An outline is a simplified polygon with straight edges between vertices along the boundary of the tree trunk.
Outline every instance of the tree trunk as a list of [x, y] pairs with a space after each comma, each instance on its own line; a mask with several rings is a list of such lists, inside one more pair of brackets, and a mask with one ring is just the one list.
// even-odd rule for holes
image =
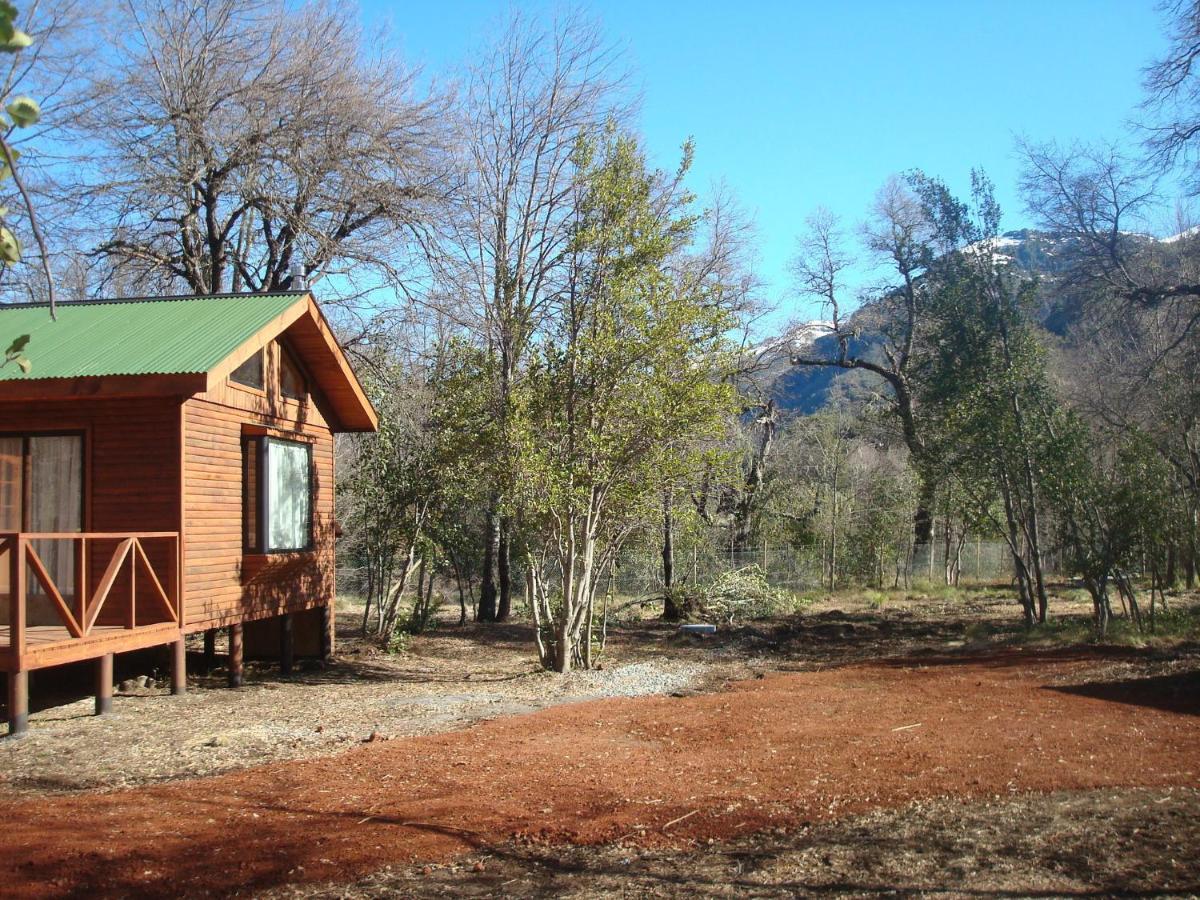
[[390, 638], [395, 629], [400, 605], [412, 570], [415, 557], [415, 551], [416, 539], [414, 538], [402, 567], [400, 575], [398, 579], [389, 590], [385, 600], [379, 605], [380, 621], [379, 631], [385, 644]]
[[673, 532], [673, 517], [672, 510], [669, 500], [664, 500], [663, 515], [663, 541], [661, 554], [663, 569], [663, 580], [664, 586], [668, 592], [673, 587], [674, 559]]
[[463, 586], [461, 572], [455, 566], [455, 578], [460, 604], [460, 613], [459, 626], [466, 626], [468, 619], [466, 597]]
[[761, 407], [762, 411], [754, 423], [761, 427], [762, 431], [747, 473], [742, 491], [735, 508], [735, 532], [738, 549], [744, 549], [749, 545], [755, 499], [763, 483], [768, 460], [771, 454], [778, 422], [778, 417], [774, 400], [769, 400]]
[[498, 606], [495, 621], [500, 622], [507, 621], [511, 613], [511, 521], [506, 517], [501, 519], [497, 547]]
[[1188, 532], [1188, 543], [1186, 557], [1184, 564], [1185, 583], [1188, 590], [1194, 590], [1196, 586], [1197, 574], [1197, 524], [1198, 510], [1194, 507], [1191, 512], [1191, 520]]
[[1001, 489], [1008, 532], [1007, 542], [1018, 582], [1019, 598], [1023, 611], [1025, 627], [1032, 628], [1036, 621], [1035, 603], [1034, 595], [1027, 568], [1021, 552], [1020, 537], [1020, 530], [1006, 476], [1001, 477]]
[[500, 520], [496, 510], [497, 500], [494, 496], [490, 501], [485, 520], [485, 542], [481, 576], [480, 596], [477, 614], [477, 622], [495, 622], [497, 611], [496, 562], [498, 554], [500, 538]]
[[669, 497], [664, 493], [663, 506], [663, 530], [662, 557], [664, 592], [663, 619], [669, 621], [677, 621], [682, 618], [683, 612], [673, 591], [674, 580], [673, 512]]

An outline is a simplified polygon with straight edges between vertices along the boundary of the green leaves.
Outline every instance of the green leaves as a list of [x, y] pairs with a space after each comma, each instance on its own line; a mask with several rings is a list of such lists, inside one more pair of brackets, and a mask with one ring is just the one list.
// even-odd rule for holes
[[31, 46], [32, 40], [28, 34], [16, 27], [15, 23], [18, 15], [18, 10], [12, 4], [5, 2], [0, 2], [0, 52], [14, 53]]
[[15, 127], [27, 127], [37, 123], [41, 114], [39, 105], [31, 97], [21, 96], [16, 98], [7, 105], [6, 109]]
[[583, 528], [600, 549], [620, 542], [637, 523], [659, 514], [661, 484], [695, 474], [702, 466], [705, 442], [720, 433], [731, 415], [734, 396], [728, 381], [718, 377], [724, 354], [725, 313], [711, 303], [705, 287], [673, 278], [672, 257], [690, 242], [696, 222], [689, 196], [678, 187], [677, 174], [650, 170], [637, 140], [611, 127], [580, 141], [574, 161], [580, 166], [578, 218], [571, 246], [573, 282], [568, 298], [550, 320], [512, 412], [511, 438], [519, 461], [519, 492], [531, 521], [545, 528], [547, 541], [557, 546], [557, 536]]
[[19, 261], [21, 252], [21, 246], [19, 241], [13, 233], [6, 226], [0, 226], [0, 259], [9, 264], [15, 263]]
[[[18, 14], [16, 7], [4, 0], [0, 0], [0, 51], [11, 53], [17, 52], [32, 44], [29, 36], [14, 25]], [[41, 112], [38, 103], [28, 96], [19, 96], [10, 100], [5, 107], [9, 121], [16, 128], [28, 127], [40, 121]], [[10, 265], [19, 262], [21, 254], [21, 243], [10, 229], [0, 224], [0, 261]], [[3, 152], [0, 156], [0, 181], [13, 177], [12, 165], [21, 154], [1, 139]], [[3, 362], [16, 361], [24, 371], [28, 371], [28, 360], [10, 348]], [[0, 209], [0, 222], [8, 215], [7, 207]], [[18, 186], [25, 201], [29, 202], [23, 187], [18, 179]], [[30, 206], [28, 210], [32, 221], [33, 210]]]
[[26, 334], [17, 337], [9, 346], [5, 352], [4, 359], [0, 364], [0, 368], [10, 363], [15, 363], [25, 375], [30, 373], [32, 366], [30, 361], [24, 354], [24, 349], [30, 341], [30, 335]]

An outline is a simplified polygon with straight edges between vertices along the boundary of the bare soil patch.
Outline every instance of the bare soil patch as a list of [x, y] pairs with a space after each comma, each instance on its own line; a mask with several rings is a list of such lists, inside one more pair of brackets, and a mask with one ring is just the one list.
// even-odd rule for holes
[[[822, 599], [800, 615], [772, 621], [740, 623], [709, 638], [681, 638], [673, 625], [649, 618], [611, 624], [602, 671], [555, 676], [540, 670], [534, 660], [532, 628], [526, 623], [460, 627], [445, 620], [435, 632], [413, 638], [409, 651], [392, 655], [357, 637], [357, 610], [346, 604], [339, 616], [338, 655], [330, 667], [302, 670], [286, 681], [270, 663], [250, 663], [244, 688], [227, 689], [224, 668], [200, 675], [200, 638], [193, 637], [188, 695], [173, 698], [152, 654], [118, 659], [119, 679], [139, 674], [159, 676], [154, 687], [117, 692], [112, 715], [94, 718], [89, 667], [77, 672], [76, 691], [55, 673], [34, 673], [32, 731], [19, 741], [0, 741], [0, 790], [19, 794], [119, 788], [218, 774], [268, 762], [337, 754], [375, 735], [377, 739], [437, 733], [485, 720], [588, 699], [715, 689], [729, 681], [777, 671], [806, 671], [858, 661], [966, 647], [968, 631], [985, 621], [999, 627], [1016, 621], [1016, 605], [1002, 589], [972, 592], [965, 599], [893, 598], [880, 610], [851, 595]], [[1058, 614], [1079, 613], [1065, 601], [1058, 601]], [[57, 678], [63, 690], [49, 690]]]
[[618, 844], [655, 850], [737, 840], [950, 797], [1004, 804], [1046, 792], [1200, 788], [1200, 677], [1191, 658], [1144, 660], [1134, 652], [1117, 658], [1089, 650], [1042, 652], [1009, 650], [979, 657], [939, 654], [752, 679], [713, 694], [590, 701], [485, 721], [461, 731], [365, 743], [334, 757], [275, 763], [218, 776], [126, 790], [44, 796], [9, 803], [6, 840], [0, 848], [0, 876], [12, 896], [87, 894], [150, 896], [254, 893], [279, 884], [349, 882], [389, 865], [445, 862], [470, 852]]
[[[486, 719], [538, 710], [557, 704], [604, 697], [676, 692], [747, 675], [744, 665], [731, 656], [719, 661], [704, 653], [644, 654], [638, 642], [615, 637], [603, 670], [558, 676], [542, 671], [534, 660], [532, 632], [524, 625], [450, 627], [416, 638], [407, 653], [390, 654], [357, 637], [350, 614], [343, 619], [338, 655], [330, 666], [301, 668], [291, 679], [282, 679], [271, 663], [249, 663], [244, 688], [228, 689], [223, 667], [207, 675], [197, 674], [201, 656], [192, 652], [188, 694], [173, 698], [162, 680], [155, 686], [116, 692], [113, 714], [94, 717], [89, 671], [82, 671], [73, 696], [68, 683], [50, 684], [56, 673], [34, 679], [34, 699], [42, 703], [32, 716], [30, 733], [16, 741], [0, 740], [0, 791], [20, 794], [118, 788], [216, 774], [268, 762], [335, 754], [364, 741], [433, 733], [462, 727]], [[153, 676], [153, 656], [127, 661], [124, 677], [141, 668]]]

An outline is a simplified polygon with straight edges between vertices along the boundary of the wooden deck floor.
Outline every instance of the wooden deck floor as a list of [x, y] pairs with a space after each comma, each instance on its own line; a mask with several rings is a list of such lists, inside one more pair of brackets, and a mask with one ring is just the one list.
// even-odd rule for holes
[[[178, 638], [181, 632], [174, 622], [141, 626], [131, 629], [117, 625], [110, 626], [96, 625], [85, 638], [73, 638], [65, 626], [57, 625], [26, 626], [26, 645], [22, 668], [32, 669], [95, 658], [111, 652], [124, 652], [167, 643]], [[10, 643], [10, 626], [0, 624], [0, 670], [16, 669], [16, 663]]]

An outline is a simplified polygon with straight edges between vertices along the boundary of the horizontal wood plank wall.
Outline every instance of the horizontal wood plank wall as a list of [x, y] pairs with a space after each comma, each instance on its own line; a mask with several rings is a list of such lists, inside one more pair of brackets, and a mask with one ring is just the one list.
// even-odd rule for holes
[[[77, 431], [85, 432], [84, 515], [85, 530], [99, 532], [179, 531], [180, 520], [179, 426], [181, 398], [132, 398], [0, 403], [0, 432]], [[90, 543], [89, 584], [93, 592], [103, 574], [103, 570], [118, 542], [96, 541]], [[168, 541], [146, 541], [145, 551], [157, 574], [165, 579], [172, 570], [171, 549]], [[125, 614], [118, 604], [103, 608], [96, 624], [122, 624]], [[123, 572], [109, 596], [127, 597], [128, 576]]]
[[[334, 486], [333, 437], [316, 403], [281, 402], [272, 389], [270, 397], [223, 385], [184, 404], [185, 602], [185, 630], [193, 631], [331, 604], [334, 595], [333, 512]], [[312, 552], [264, 555], [243, 553], [243, 425], [256, 425], [304, 435], [313, 443], [314, 533], [315, 548]]]
[[92, 531], [131, 531], [178, 530], [178, 426], [181, 400], [177, 398], [139, 398], [56, 402], [38, 401], [9, 404], [0, 399], [0, 432], [86, 431], [91, 443], [85, 450], [90, 468], [85, 474], [85, 489], [89, 495], [85, 508], [85, 526]]

